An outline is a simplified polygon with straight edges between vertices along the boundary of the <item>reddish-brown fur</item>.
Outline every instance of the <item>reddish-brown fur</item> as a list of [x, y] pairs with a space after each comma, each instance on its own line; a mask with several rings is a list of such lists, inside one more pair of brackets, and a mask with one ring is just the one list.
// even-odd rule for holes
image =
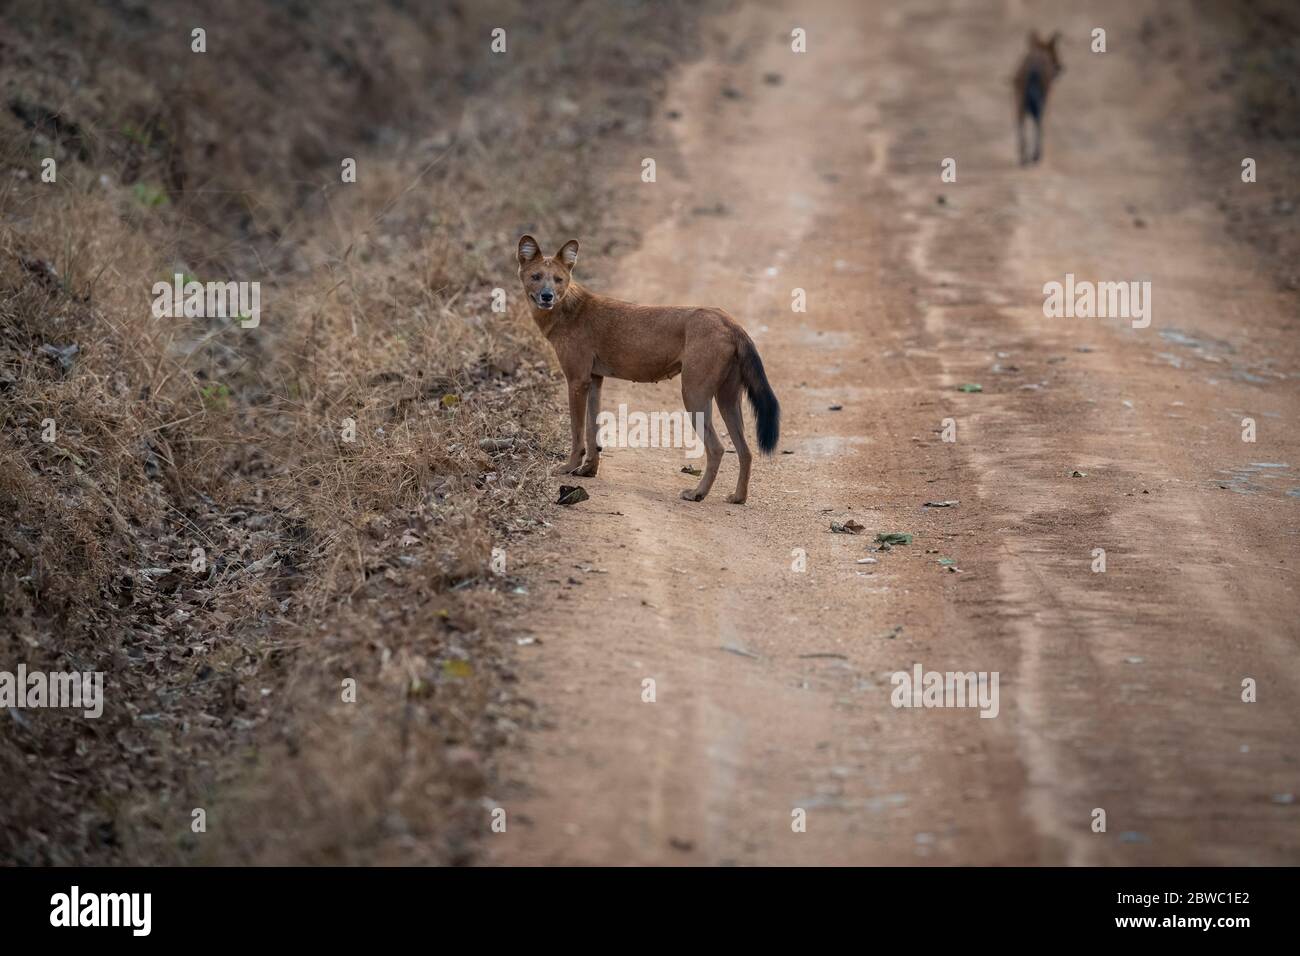
[[776, 446], [779, 428], [779, 405], [767, 381], [757, 349], [745, 330], [724, 310], [713, 308], [636, 305], [591, 292], [572, 279], [578, 248], [577, 240], [567, 241], [553, 257], [543, 256], [536, 240], [526, 235], [518, 241], [519, 274], [534, 320], [551, 343], [567, 381], [571, 428], [571, 451], [568, 460], [553, 473], [596, 476], [600, 452], [596, 439], [601, 387], [606, 376], [641, 382], [655, 382], [681, 374], [683, 401], [693, 423], [700, 422], [708, 462], [696, 488], [681, 492], [685, 500], [699, 501], [709, 493], [723, 456], [723, 446], [712, 425], [712, 404], [715, 398], [738, 456], [740, 472], [735, 492], [726, 500], [742, 504], [746, 499], [752, 456], [744, 432], [740, 396], [747, 392], [757, 414], [760, 449], [769, 454]]
[[[1058, 31], [1044, 42], [1034, 30], [1028, 36], [1028, 49], [1020, 65], [1014, 80], [1019, 158], [1022, 164], [1040, 161], [1042, 153], [1042, 123], [1049, 91], [1054, 81], [1063, 71], [1057, 48], [1061, 35]], [[1034, 128], [1034, 146], [1030, 153], [1024, 129], [1028, 118], [1032, 119]]]

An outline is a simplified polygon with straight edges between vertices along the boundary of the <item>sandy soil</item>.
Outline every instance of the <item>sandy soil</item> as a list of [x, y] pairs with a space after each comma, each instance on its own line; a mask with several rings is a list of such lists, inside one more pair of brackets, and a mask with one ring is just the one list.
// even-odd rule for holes
[[[1137, 44], [1143, 4], [1104, 4], [1111, 53], [1086, 53], [1093, 15], [1012, 3], [930, 3], [743, 7], [713, 25], [715, 53], [680, 73], [667, 102], [677, 150], [658, 159], [658, 183], [627, 186], [653, 191], [641, 250], [621, 262], [606, 292], [642, 302], [720, 304], [754, 335], [784, 410], [782, 454], [757, 462], [747, 505], [726, 504], [737, 466], [729, 454], [712, 495], [700, 505], [681, 502], [681, 450], [607, 448], [598, 479], [578, 479], [592, 499], [555, 513], [551, 535], [513, 561], [532, 582], [518, 669], [540, 724], [489, 801], [507, 810], [508, 830], [487, 839], [494, 863], [715, 864], [844, 863], [1235, 864], [1300, 862], [1300, 775], [1296, 572], [1300, 468], [1296, 303], [1227, 238], [1220, 215], [1169, 117], [1190, 105]], [[1065, 69], [1049, 110], [1044, 164], [1028, 171], [1015, 165], [1009, 82], [1025, 31], [1007, 22], [1066, 31]], [[1151, 280], [1155, 319], [1143, 330], [1122, 319], [1045, 319], [1041, 287], [1069, 273], [1095, 280]], [[970, 709], [894, 709], [889, 675], [920, 662], [927, 670], [999, 672], [1000, 712], [991, 720]], [[652, 386], [606, 381], [604, 408], [680, 408], [677, 381]], [[914, 543], [877, 553], [874, 534], [911, 531]], [[808, 29], [808, 53], [790, 52], [789, 29]], [[1237, 178], [1239, 148], [1225, 147], [1222, 176]], [[860, 536], [829, 533], [832, 519], [863, 523]], [[957, 183], [940, 183], [943, 158], [958, 160]], [[1242, 679], [1258, 681], [1258, 703], [1241, 702]], [[808, 313], [791, 311], [793, 288], [807, 290]], [[1256, 419], [1257, 443], [1242, 442], [1242, 417]], [[1107, 811], [1106, 833], [1092, 832], [1094, 807]], [[956, 421], [956, 442], [941, 440], [945, 418]], [[1106, 550], [1106, 572], [1093, 573], [1095, 548]], [[644, 679], [655, 680], [656, 702], [642, 702]], [[791, 829], [794, 810], [806, 811], [806, 833]]]

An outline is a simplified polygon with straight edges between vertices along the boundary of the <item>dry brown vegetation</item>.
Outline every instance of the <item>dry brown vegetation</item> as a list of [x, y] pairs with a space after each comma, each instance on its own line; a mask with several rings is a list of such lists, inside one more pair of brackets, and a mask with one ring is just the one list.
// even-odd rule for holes
[[[489, 571], [490, 550], [537, 529], [554, 488], [545, 472], [560, 444], [550, 357], [515, 298], [511, 255], [517, 233], [601, 235], [591, 251], [609, 255], [636, 242], [608, 214], [620, 162], [633, 183], [640, 149], [655, 138], [651, 112], [670, 63], [690, 52], [694, 5], [499, 2], [410, 5], [227, 2], [206, 8], [127, 2], [11, 4], [0, 33], [0, 423], [0, 669], [104, 670], [107, 704], [99, 721], [64, 710], [11, 710], [0, 716], [0, 861], [25, 864], [131, 862], [453, 862], [474, 860], [497, 751], [531, 715], [512, 689], [506, 615], [517, 581]], [[200, 279], [261, 281], [262, 325], [249, 330], [228, 319], [153, 318], [151, 286], [179, 272]], [[489, 53], [491, 27], [508, 28], [509, 54]], [[341, 158], [357, 159], [358, 183], [340, 183]], [[192, 27], [206, 29], [208, 53], [190, 52]], [[492, 288], [511, 294], [506, 314], [491, 311]], [[40, 181], [43, 158], [57, 160], [57, 183]], [[341, 702], [343, 679], [357, 680], [357, 704]], [[207, 833], [191, 832], [191, 811], [207, 810]], [[344, 419], [355, 420], [356, 442], [343, 442]]]
[[[1167, 13], [1165, 19], [1174, 23], [1181, 13], [1199, 29], [1193, 31], [1199, 42], [1189, 49], [1175, 39], [1162, 39], [1162, 24], [1150, 19], [1140, 39], [1165, 68], [1171, 66], [1189, 90], [1224, 99], [1225, 110], [1189, 112], [1194, 151], [1205, 165], [1216, 162], [1222, 151], [1215, 144], [1238, 143], [1241, 157], [1251, 156], [1257, 162], [1257, 180], [1247, 189], [1240, 188], [1239, 168], [1232, 169], [1218, 198], [1218, 206], [1226, 214], [1233, 236], [1251, 244], [1282, 290], [1300, 290], [1300, 231], [1294, 227], [1300, 204], [1300, 185], [1292, 171], [1294, 153], [1300, 146], [1300, 8], [1284, 0], [1255, 0], [1249, 3], [1204, 0], [1189, 10]], [[1195, 75], [1209, 63], [1217, 72], [1202, 88]]]

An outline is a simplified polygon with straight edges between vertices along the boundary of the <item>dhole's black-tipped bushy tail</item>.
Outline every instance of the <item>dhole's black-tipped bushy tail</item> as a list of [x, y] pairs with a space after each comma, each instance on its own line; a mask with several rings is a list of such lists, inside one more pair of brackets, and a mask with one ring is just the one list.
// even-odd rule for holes
[[1041, 75], [1037, 69], [1031, 69], [1028, 75], [1024, 93], [1024, 101], [1023, 106], [1026, 112], [1037, 121], [1041, 121], [1045, 102], [1046, 92]]
[[738, 350], [742, 382], [756, 416], [756, 428], [760, 450], [765, 454], [772, 455], [778, 443], [780, 426], [780, 405], [766, 377], [762, 361], [752, 340], [745, 336]]

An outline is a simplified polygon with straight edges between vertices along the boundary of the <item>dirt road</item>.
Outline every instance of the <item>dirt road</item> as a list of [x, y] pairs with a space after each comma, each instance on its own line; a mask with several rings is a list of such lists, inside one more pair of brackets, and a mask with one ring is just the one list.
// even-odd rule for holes
[[[552, 533], [515, 561], [533, 592], [520, 626], [541, 640], [519, 649], [520, 675], [541, 724], [492, 796], [510, 823], [486, 842], [494, 863], [1236, 864], [1300, 862], [1300, 701], [1296, 579], [1300, 498], [1295, 293], [1282, 293], [1225, 234], [1220, 214], [1168, 116], [1184, 106], [1178, 89], [1139, 49], [1140, 3], [1103, 7], [1112, 52], [1087, 53], [1092, 16], [1013, 3], [848, 5], [848, 14], [817, 3], [742, 8], [714, 25], [716, 52], [677, 76], [667, 103], [678, 149], [658, 159], [658, 182], [627, 187], [654, 191], [641, 245], [603, 291], [643, 302], [720, 304], [742, 320], [758, 344], [784, 410], [782, 453], [757, 463], [747, 505], [726, 504], [737, 466], [728, 454], [713, 494], [702, 504], [681, 502], [681, 450], [608, 448], [588, 502], [556, 511]], [[1009, 81], [1028, 26], [1065, 30], [1065, 73], [1052, 95], [1043, 165], [1015, 166]], [[1151, 281], [1154, 320], [1044, 318], [1042, 285], [1070, 274], [1095, 281]], [[891, 707], [891, 673], [924, 670], [998, 672], [999, 712]], [[678, 382], [650, 386], [607, 381], [604, 408], [679, 409]], [[879, 553], [873, 536], [910, 531], [914, 542]], [[829, 533], [832, 519], [864, 524], [861, 536]], [[1241, 157], [1224, 152], [1221, 175], [1235, 182]], [[793, 27], [807, 29], [807, 53], [790, 51]], [[957, 159], [957, 182], [939, 181], [944, 158]], [[1243, 679], [1257, 682], [1258, 703], [1242, 702]], [[806, 290], [807, 313], [791, 311], [793, 289]], [[1242, 442], [1245, 417], [1256, 421], [1257, 442]], [[1094, 809], [1105, 810], [1106, 832], [1093, 832]]]

